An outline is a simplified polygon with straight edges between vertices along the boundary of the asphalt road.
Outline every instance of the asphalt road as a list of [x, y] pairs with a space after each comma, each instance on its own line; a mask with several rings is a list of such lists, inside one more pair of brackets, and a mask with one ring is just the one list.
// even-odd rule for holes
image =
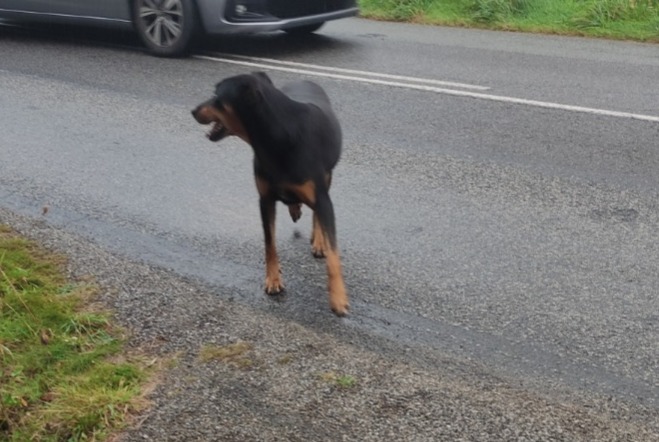
[[[430, 370], [447, 357], [483, 368], [483, 372], [544, 394], [612, 398], [659, 411], [659, 247], [659, 173], [659, 51], [655, 45], [379, 23], [354, 19], [330, 24], [317, 36], [303, 42], [278, 34], [208, 40], [195, 57], [179, 60], [158, 59], [143, 54], [132, 36], [74, 30], [39, 31], [0, 28], [0, 206], [18, 214], [45, 219], [49, 225], [93, 240], [104, 249], [210, 286], [215, 296], [363, 347], [384, 357], [404, 358]], [[266, 70], [277, 84], [308, 77], [323, 85], [333, 100], [344, 129], [345, 147], [333, 184], [339, 239], [352, 309], [348, 319], [333, 318], [327, 307], [323, 266], [312, 259], [308, 249], [310, 217], [308, 209], [297, 226], [280, 207], [278, 223], [279, 250], [288, 294], [281, 303], [262, 295], [262, 237], [249, 148], [237, 139], [212, 145], [188, 112], [211, 94], [219, 79], [248, 70]]]

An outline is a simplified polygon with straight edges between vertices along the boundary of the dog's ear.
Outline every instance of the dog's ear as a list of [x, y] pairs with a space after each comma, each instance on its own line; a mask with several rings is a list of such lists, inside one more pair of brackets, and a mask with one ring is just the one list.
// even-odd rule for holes
[[262, 87], [264, 86], [263, 81], [252, 75], [241, 75], [228, 78], [216, 84], [215, 98], [216, 102], [223, 104], [229, 104], [234, 106], [241, 102], [247, 103], [251, 105], [256, 105], [260, 103], [264, 100], [264, 94]]
[[216, 83], [215, 88], [215, 98], [216, 100], [220, 98], [223, 94], [223, 91], [224, 81], [219, 81], [221, 82]]
[[251, 81], [247, 81], [241, 85], [241, 91], [240, 96], [246, 100], [249, 104], [253, 105], [257, 105], [261, 103], [264, 99], [264, 93], [262, 89], [262, 85], [260, 81], [255, 81], [252, 77]]
[[274, 85], [272, 81], [268, 75], [264, 72], [260, 71], [256, 71], [251, 74], [270, 85]]

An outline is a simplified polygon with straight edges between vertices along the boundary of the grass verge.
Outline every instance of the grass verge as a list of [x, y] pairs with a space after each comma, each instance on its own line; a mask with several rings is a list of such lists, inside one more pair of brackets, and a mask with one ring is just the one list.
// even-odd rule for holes
[[70, 284], [62, 271], [63, 259], [43, 251], [33, 243], [20, 238], [0, 224], [0, 441], [100, 441], [106, 439], [111, 432], [125, 425], [130, 415], [143, 409], [147, 405], [140, 390], [150, 373], [139, 357], [127, 357], [123, 352], [123, 332], [111, 323], [110, 316], [92, 305], [96, 289], [92, 284]]
[[625, 39], [648, 42], [659, 42], [659, 0], [359, 0], [362, 16], [375, 19], [416, 22], [421, 23], [488, 28], [491, 29], [549, 33]]

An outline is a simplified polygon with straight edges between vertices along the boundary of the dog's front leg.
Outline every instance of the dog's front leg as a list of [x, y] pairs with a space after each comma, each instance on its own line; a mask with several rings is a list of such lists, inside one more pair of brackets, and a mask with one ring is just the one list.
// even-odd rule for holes
[[265, 292], [269, 295], [275, 295], [284, 291], [284, 287], [281, 275], [280, 266], [276, 248], [275, 228], [276, 210], [276, 200], [270, 189], [268, 182], [257, 175], [256, 178], [256, 185], [260, 197], [259, 204], [265, 242], [265, 255], [266, 267]]
[[260, 197], [260, 208], [265, 240], [265, 255], [266, 267], [265, 292], [269, 295], [275, 295], [284, 291], [284, 287], [281, 275], [279, 262], [276, 247], [275, 231], [276, 201], [268, 197]]
[[326, 254], [325, 251], [326, 247], [326, 243], [322, 229], [320, 223], [318, 219], [318, 215], [314, 212], [312, 224], [311, 243], [312, 255], [316, 258], [324, 258]]

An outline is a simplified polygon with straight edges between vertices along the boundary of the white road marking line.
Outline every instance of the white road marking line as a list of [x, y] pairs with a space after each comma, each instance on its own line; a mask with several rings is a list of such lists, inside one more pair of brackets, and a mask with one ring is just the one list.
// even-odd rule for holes
[[316, 70], [371, 77], [414, 83], [431, 84], [440, 86], [453, 87], [485, 91], [490, 89], [489, 87], [462, 83], [415, 77], [405, 76], [349, 69], [327, 66], [303, 63], [281, 60], [224, 53], [218, 55], [224, 59], [234, 59], [273, 64], [311, 69]]
[[253, 62], [201, 55], [194, 55], [195, 58], [212, 61], [256, 68], [280, 71], [303, 75], [314, 76], [381, 85], [444, 94], [512, 104], [517, 104], [559, 110], [620, 118], [626, 118], [654, 122], [659, 122], [659, 116], [648, 115], [577, 106], [511, 97], [487, 94], [476, 92], [442, 88], [426, 85], [380, 80], [372, 78], [368, 78], [293, 68]]

